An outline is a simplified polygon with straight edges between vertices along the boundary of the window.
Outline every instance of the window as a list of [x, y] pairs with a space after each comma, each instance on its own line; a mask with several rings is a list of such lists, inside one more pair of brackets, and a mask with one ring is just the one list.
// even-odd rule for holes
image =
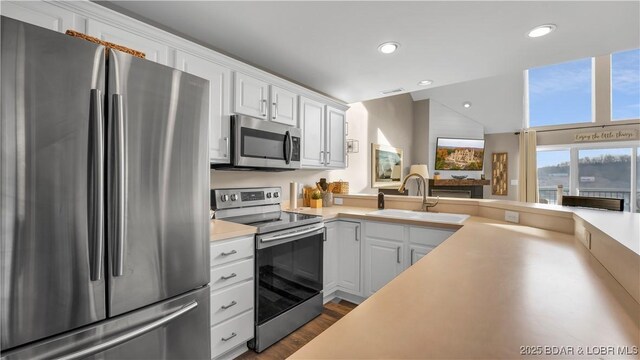
[[539, 199], [540, 203], [557, 204], [557, 185], [563, 185], [563, 193], [568, 195], [570, 188], [570, 152], [567, 148], [566, 150], [555, 150], [537, 151], [537, 158], [538, 185], [539, 193]]
[[613, 198], [624, 199], [625, 212], [630, 210], [631, 190], [631, 148], [616, 148], [612, 149], [578, 149], [578, 195], [583, 196]]
[[609, 144], [585, 144], [563, 145], [550, 147], [540, 146], [537, 151], [537, 163], [539, 198], [539, 203], [557, 204], [557, 185], [563, 185], [563, 194], [595, 197], [616, 198], [624, 200], [624, 210], [640, 212], [640, 149], [636, 143], [624, 142]]
[[635, 206], [635, 210], [636, 212], [640, 212], [640, 147], [636, 148], [636, 187]]
[[593, 66], [591, 58], [578, 60], [554, 65], [528, 69], [528, 80], [529, 127], [592, 122], [592, 70]]
[[611, 78], [612, 100], [612, 120], [636, 119], [640, 119], [640, 49], [637, 49], [615, 53], [611, 55]]

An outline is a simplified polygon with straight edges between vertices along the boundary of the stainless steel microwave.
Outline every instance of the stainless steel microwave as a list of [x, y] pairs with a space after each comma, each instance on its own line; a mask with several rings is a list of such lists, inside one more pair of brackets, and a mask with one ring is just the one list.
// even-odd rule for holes
[[301, 145], [301, 129], [243, 115], [232, 115], [231, 120], [231, 140], [230, 144], [231, 156], [231, 164], [234, 168], [243, 169], [276, 170], [294, 170], [300, 168]]

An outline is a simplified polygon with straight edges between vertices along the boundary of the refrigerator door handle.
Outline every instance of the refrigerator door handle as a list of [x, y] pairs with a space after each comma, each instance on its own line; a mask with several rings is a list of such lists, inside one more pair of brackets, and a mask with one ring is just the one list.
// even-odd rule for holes
[[102, 279], [103, 265], [104, 231], [104, 215], [103, 211], [104, 203], [104, 114], [102, 108], [102, 95], [100, 89], [91, 89], [90, 96], [90, 125], [89, 148], [91, 153], [89, 175], [91, 180], [89, 184], [89, 227], [90, 231], [89, 238], [89, 245], [90, 253], [89, 257], [90, 271], [90, 277], [91, 281], [98, 281]]
[[142, 335], [160, 327], [196, 308], [198, 305], [198, 301], [192, 301], [182, 307], [178, 310], [168, 315], [115, 338], [87, 348], [65, 355], [58, 357], [59, 360], [72, 360], [85, 358], [94, 354], [105, 351]]
[[122, 101], [122, 95], [114, 94], [112, 99], [113, 105], [113, 141], [114, 161], [113, 176], [115, 195], [115, 199], [112, 199], [114, 206], [114, 227], [113, 250], [114, 254], [113, 261], [113, 276], [115, 277], [124, 275], [125, 248], [126, 226], [125, 222], [126, 216], [126, 199], [127, 195], [126, 180], [127, 176], [126, 171], [126, 153], [124, 127], [124, 113]]

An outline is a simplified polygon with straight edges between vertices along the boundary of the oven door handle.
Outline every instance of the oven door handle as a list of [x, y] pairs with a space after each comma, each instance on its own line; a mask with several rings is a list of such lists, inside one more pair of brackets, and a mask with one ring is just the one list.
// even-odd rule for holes
[[262, 243], [268, 242], [285, 239], [294, 237], [307, 234], [318, 231], [324, 229], [321, 227], [315, 227], [310, 229], [291, 233], [288, 233], [283, 235], [279, 235], [267, 238], [263, 238], [259, 240]]

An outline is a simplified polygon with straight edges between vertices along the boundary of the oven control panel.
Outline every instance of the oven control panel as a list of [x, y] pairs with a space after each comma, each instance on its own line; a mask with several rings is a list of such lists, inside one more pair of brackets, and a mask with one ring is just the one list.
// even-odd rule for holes
[[211, 209], [215, 210], [237, 208], [253, 206], [280, 204], [281, 202], [282, 191], [280, 187], [267, 187], [263, 188], [247, 188], [225, 189], [214, 189], [210, 191], [210, 201]]

